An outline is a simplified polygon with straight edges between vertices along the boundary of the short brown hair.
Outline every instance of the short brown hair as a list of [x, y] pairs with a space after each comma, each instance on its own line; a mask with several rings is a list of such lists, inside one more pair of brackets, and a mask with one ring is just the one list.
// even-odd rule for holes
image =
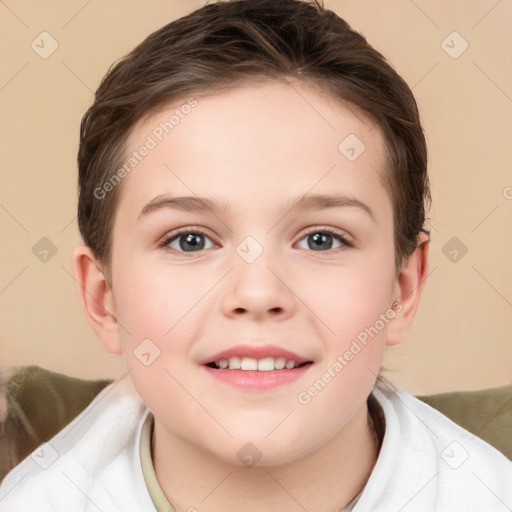
[[121, 186], [117, 186], [100, 198], [95, 192], [106, 183], [125, 158], [127, 140], [136, 123], [162, 106], [183, 97], [233, 87], [254, 80], [300, 80], [360, 107], [376, 122], [382, 131], [387, 147], [387, 170], [384, 181], [393, 203], [395, 258], [397, 269], [416, 247], [420, 231], [424, 231], [426, 205], [431, 201], [427, 169], [427, 149], [416, 102], [409, 87], [382, 55], [370, 46], [365, 38], [317, 0], [232, 0], [207, 5], [166, 25], [149, 36], [130, 53], [112, 66], [97, 89], [94, 102], [82, 119], [78, 157], [79, 183], [78, 224], [83, 238], [109, 275], [113, 226]]

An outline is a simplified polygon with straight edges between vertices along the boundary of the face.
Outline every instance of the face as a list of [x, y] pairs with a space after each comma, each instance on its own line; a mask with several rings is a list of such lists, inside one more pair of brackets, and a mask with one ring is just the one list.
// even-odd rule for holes
[[[136, 389], [154, 415], [159, 435], [180, 439], [227, 462], [241, 464], [240, 451], [248, 441], [256, 447], [267, 465], [279, 464], [311, 453], [343, 430], [363, 407], [378, 374], [388, 333], [396, 318], [391, 307], [398, 294], [394, 259], [392, 203], [382, 181], [385, 158], [384, 140], [377, 126], [354, 107], [300, 84], [266, 83], [243, 85], [231, 90], [179, 102], [139, 123], [129, 139], [128, 153], [138, 152], [140, 158], [124, 181], [113, 230], [112, 287], [115, 312], [120, 325], [118, 342]], [[260, 359], [261, 370], [236, 369], [238, 355], [249, 366]], [[280, 358], [302, 364], [296, 368], [279, 368]], [[178, 109], [172, 126], [164, 125]], [[234, 368], [212, 368], [218, 363]]]

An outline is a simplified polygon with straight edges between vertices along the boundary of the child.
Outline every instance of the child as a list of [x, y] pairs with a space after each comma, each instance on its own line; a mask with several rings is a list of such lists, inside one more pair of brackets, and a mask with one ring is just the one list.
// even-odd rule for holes
[[342, 20], [318, 3], [293, 0], [237, 0], [210, 4], [156, 31], [110, 70], [97, 91], [95, 102], [81, 121], [78, 222], [85, 243], [74, 252], [74, 268], [80, 299], [88, 320], [109, 354], [123, 354], [128, 374], [104, 389], [83, 413], [9, 473], [0, 487], [1, 511], [260, 511], [400, 511], [508, 510], [512, 507], [512, 461], [408, 393], [394, 389], [379, 373], [385, 347], [402, 342], [416, 312], [428, 267], [428, 232], [423, 228], [429, 195], [426, 146], [417, 108], [410, 89], [380, 54]]

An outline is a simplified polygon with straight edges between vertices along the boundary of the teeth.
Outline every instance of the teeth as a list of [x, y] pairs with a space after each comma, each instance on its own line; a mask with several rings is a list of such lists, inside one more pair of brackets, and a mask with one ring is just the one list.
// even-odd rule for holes
[[241, 367], [241, 359], [237, 357], [233, 357], [229, 359], [228, 362], [229, 369], [240, 369]]
[[287, 360], [283, 357], [276, 357], [278, 358], [268, 357], [257, 360], [249, 357], [232, 357], [228, 359], [222, 359], [215, 362], [218, 368], [223, 369], [227, 368], [232, 369], [251, 370], [268, 371], [285, 369], [294, 369], [297, 365], [294, 360]]
[[257, 369], [261, 371], [271, 371], [275, 369], [275, 365], [274, 358], [270, 357], [266, 357], [268, 358], [264, 358], [257, 361]]
[[244, 357], [241, 361], [241, 369], [244, 370], [257, 370], [258, 368], [258, 364], [257, 360], [252, 358]]

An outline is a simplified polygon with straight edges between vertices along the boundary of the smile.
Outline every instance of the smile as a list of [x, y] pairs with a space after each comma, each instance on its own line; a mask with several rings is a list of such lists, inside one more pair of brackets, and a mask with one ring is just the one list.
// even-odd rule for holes
[[[297, 365], [295, 361], [282, 358], [267, 358], [257, 359], [245, 357], [241, 358], [233, 357], [228, 359], [222, 359], [217, 362], [201, 365], [202, 368], [214, 379], [222, 384], [231, 386], [246, 391], [258, 391], [270, 389], [295, 381], [303, 376], [314, 365], [310, 360]], [[229, 368], [230, 364], [237, 368]]]
[[207, 366], [218, 369], [224, 370], [224, 369], [248, 371], [252, 370], [261, 371], [288, 370], [304, 366], [311, 362], [306, 362], [298, 364], [296, 361], [287, 359], [283, 357], [266, 357], [261, 359], [257, 359], [249, 357], [236, 357], [224, 358], [214, 362], [209, 363]]

